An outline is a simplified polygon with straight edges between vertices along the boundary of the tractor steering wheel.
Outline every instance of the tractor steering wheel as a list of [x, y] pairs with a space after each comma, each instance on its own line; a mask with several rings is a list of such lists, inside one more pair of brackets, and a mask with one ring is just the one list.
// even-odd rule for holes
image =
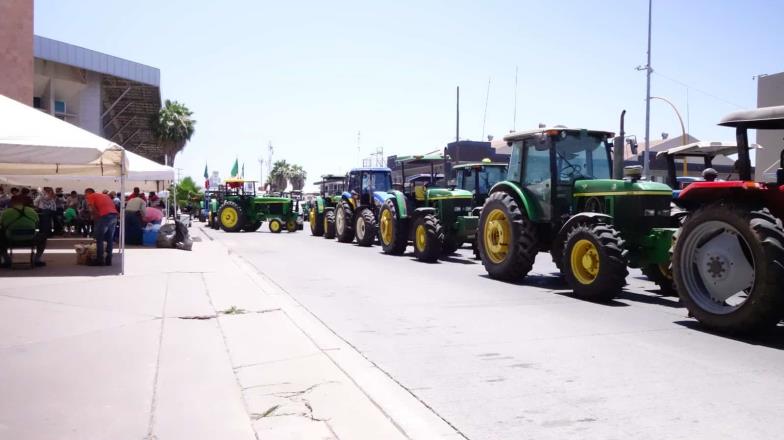
[[580, 165], [576, 165], [572, 164], [567, 161], [567, 165], [560, 171], [560, 180], [570, 180], [574, 177], [581, 174], [582, 168]]

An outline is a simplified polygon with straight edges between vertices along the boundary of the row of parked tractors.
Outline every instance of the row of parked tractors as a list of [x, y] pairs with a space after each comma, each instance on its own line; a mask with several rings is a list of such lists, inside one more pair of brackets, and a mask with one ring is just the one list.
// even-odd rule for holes
[[[320, 196], [305, 206], [312, 235], [370, 246], [377, 242], [386, 254], [400, 255], [412, 244], [416, 259], [430, 263], [470, 242], [491, 278], [517, 281], [528, 275], [539, 252], [548, 252], [576, 297], [592, 301], [609, 301], [621, 294], [630, 268], [638, 268], [667, 295], [678, 295], [692, 316], [711, 329], [733, 333], [752, 333], [775, 325], [784, 318], [784, 170], [778, 169], [775, 182], [753, 182], [747, 133], [749, 129], [784, 129], [784, 106], [732, 113], [719, 123], [736, 129], [737, 180], [696, 182], [676, 192], [669, 185], [641, 179], [640, 167], [629, 167], [612, 173], [613, 132], [556, 127], [517, 132], [504, 137], [511, 149], [509, 164], [473, 163], [452, 166], [454, 185], [434, 167], [449, 158], [441, 154], [396, 158], [402, 171], [402, 182], [394, 186], [389, 168], [355, 168], [345, 176], [322, 176]], [[729, 151], [699, 145], [691, 149], [681, 149], [667, 158], [671, 165], [677, 155], [703, 156], [708, 164], [714, 155]], [[670, 183], [676, 182], [675, 167], [670, 165]], [[416, 169], [420, 172], [406, 176], [406, 170]]]

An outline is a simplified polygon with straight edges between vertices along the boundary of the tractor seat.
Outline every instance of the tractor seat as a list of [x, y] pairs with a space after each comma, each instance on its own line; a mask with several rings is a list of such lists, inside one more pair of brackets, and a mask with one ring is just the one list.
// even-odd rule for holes
[[419, 201], [424, 201], [426, 198], [426, 189], [424, 185], [415, 185], [414, 190], [414, 195], [416, 200]]

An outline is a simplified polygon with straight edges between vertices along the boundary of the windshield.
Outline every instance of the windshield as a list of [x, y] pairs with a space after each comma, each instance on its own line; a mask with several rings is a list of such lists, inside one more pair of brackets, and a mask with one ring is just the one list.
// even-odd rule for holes
[[556, 149], [556, 157], [559, 182], [567, 183], [579, 179], [610, 179], [610, 165], [605, 144], [604, 138], [580, 133], [568, 133], [565, 137], [559, 136], [555, 137]]
[[460, 171], [457, 176], [457, 187], [464, 190], [472, 191], [476, 190], [476, 173], [478, 173], [479, 179], [479, 188], [477, 192], [480, 194], [486, 194], [492, 186], [506, 177], [506, 171], [504, 167], [488, 166], [484, 166], [479, 170], [467, 168]]
[[372, 173], [372, 183], [373, 191], [387, 192], [387, 191], [391, 190], [392, 185], [391, 178], [391, 174], [383, 172]]

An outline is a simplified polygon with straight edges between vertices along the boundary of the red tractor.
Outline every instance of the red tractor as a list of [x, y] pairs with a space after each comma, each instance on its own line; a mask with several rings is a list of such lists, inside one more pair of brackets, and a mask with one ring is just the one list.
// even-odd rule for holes
[[672, 267], [674, 280], [680, 297], [692, 316], [706, 326], [715, 330], [733, 333], [752, 333], [774, 326], [784, 317], [784, 229], [781, 224], [784, 217], [784, 151], [775, 182], [757, 182], [752, 180], [747, 130], [784, 129], [784, 105], [731, 113], [723, 118], [719, 125], [736, 128], [737, 150], [738, 157], [736, 164], [739, 181], [694, 182], [680, 192], [675, 203], [688, 211], [686, 220], [674, 239]]

